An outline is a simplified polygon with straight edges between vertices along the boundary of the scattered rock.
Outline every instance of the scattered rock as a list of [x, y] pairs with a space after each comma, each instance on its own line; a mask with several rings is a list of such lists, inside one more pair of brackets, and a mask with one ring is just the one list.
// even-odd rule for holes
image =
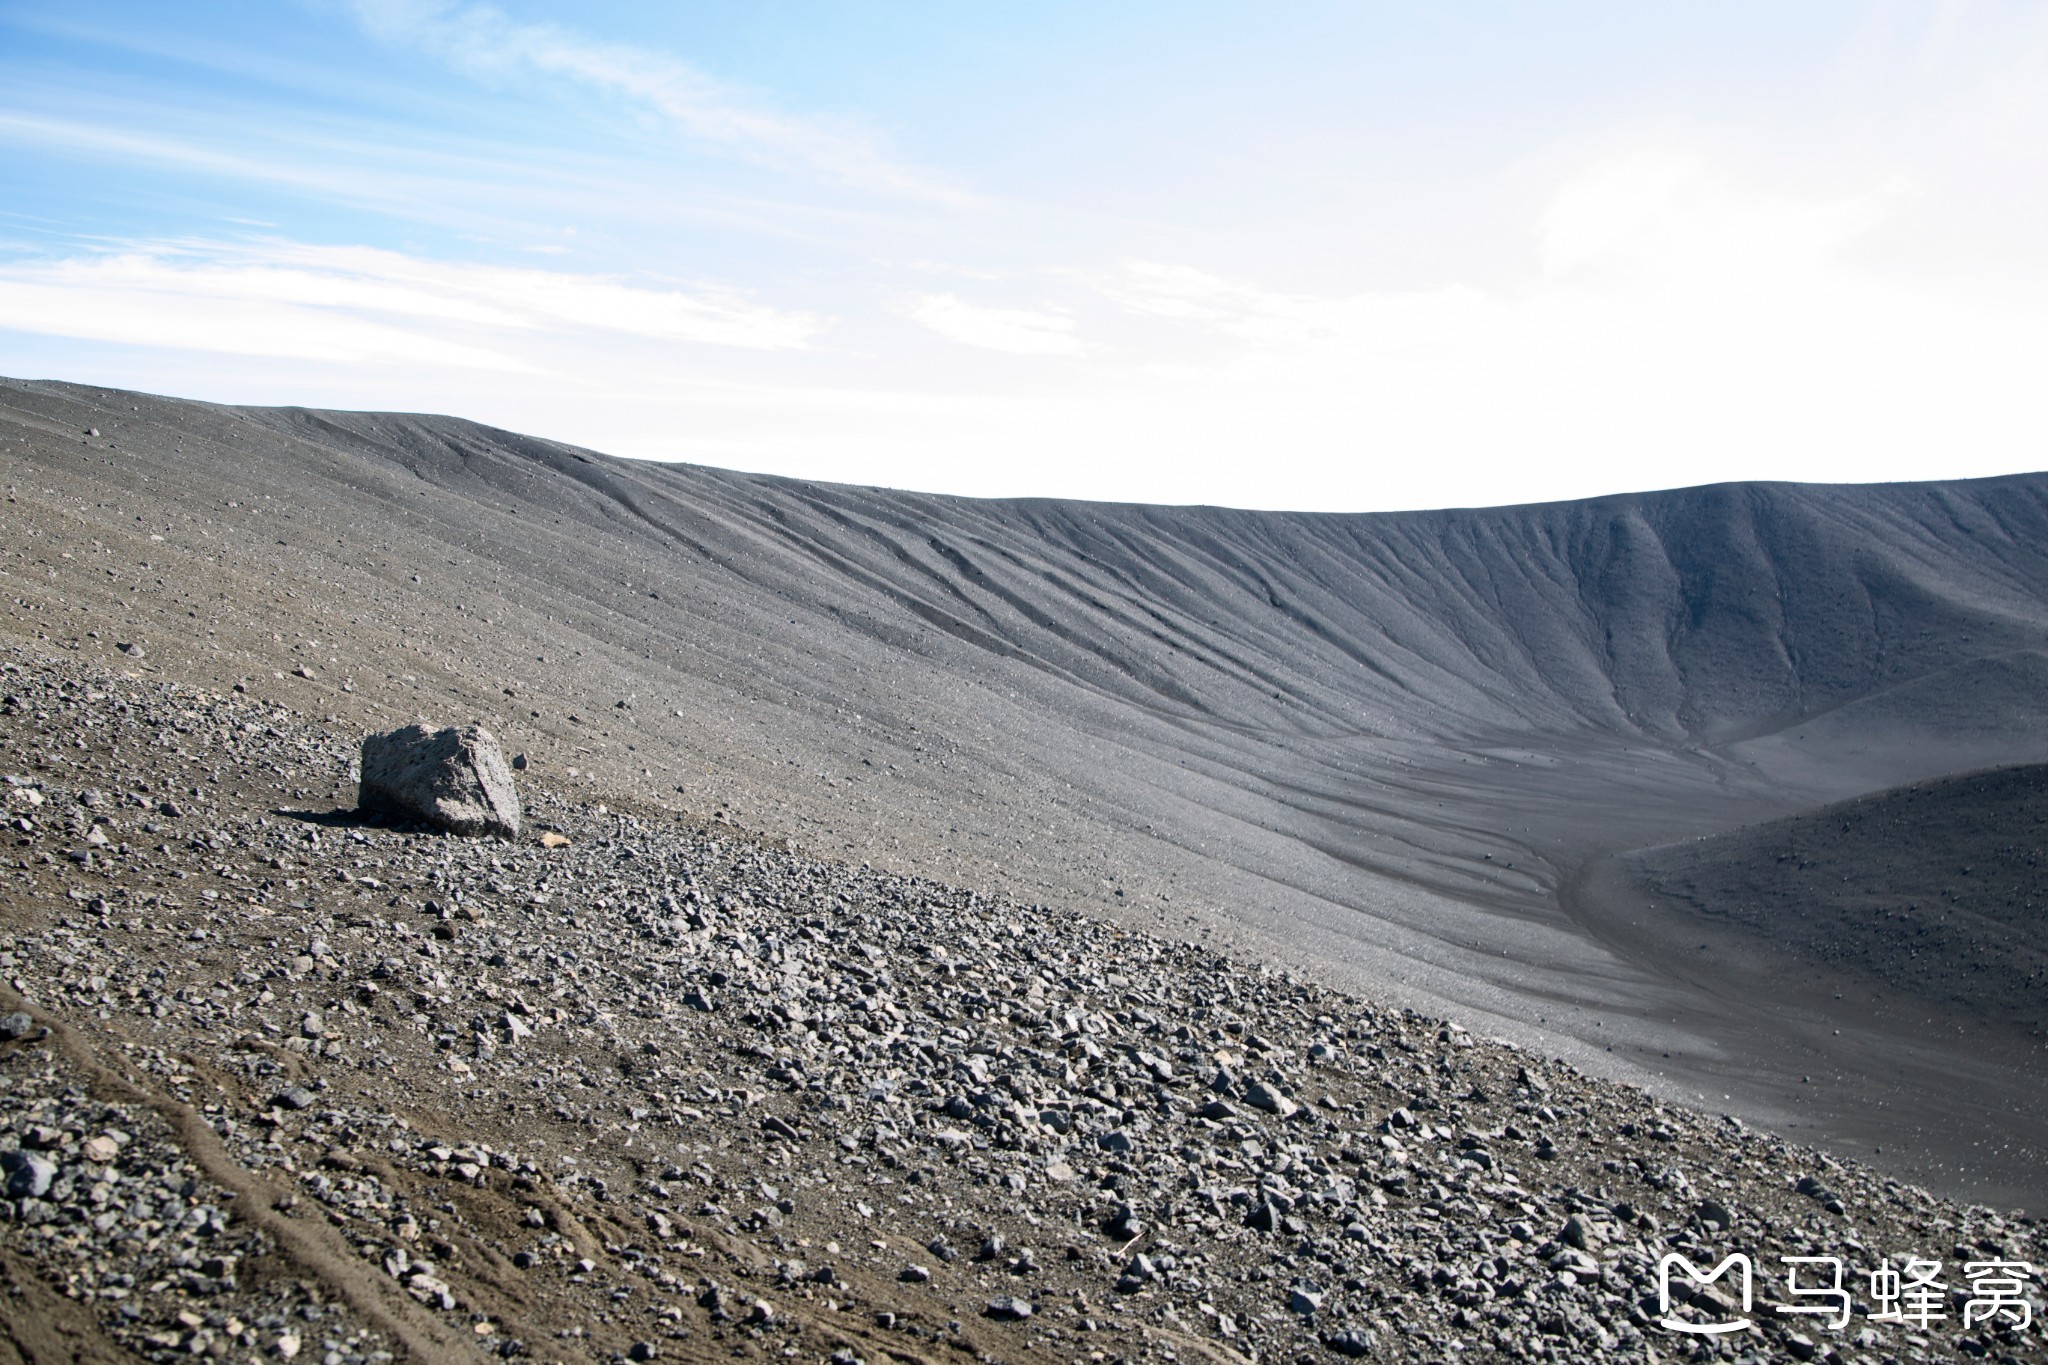
[[1263, 1082], [1254, 1082], [1244, 1093], [1245, 1102], [1256, 1108], [1283, 1118], [1292, 1117], [1300, 1107], [1282, 1091]]
[[[455, 841], [405, 827], [334, 827], [278, 814], [291, 769], [347, 771], [347, 740], [246, 696], [198, 699], [137, 678], [79, 682], [49, 668], [6, 682], [19, 749], [79, 755], [58, 786], [7, 785], [24, 872], [49, 883], [51, 910], [0, 935], [0, 977], [212, 1127], [228, 1157], [263, 1178], [261, 1205], [341, 1237], [412, 1312], [510, 1358], [599, 1354], [596, 1342], [518, 1345], [489, 1307], [519, 1293], [537, 1332], [613, 1319], [602, 1353], [714, 1354], [710, 1333], [765, 1336], [817, 1359], [855, 1349], [818, 1326], [868, 1321], [880, 1298], [902, 1331], [971, 1340], [950, 1322], [1012, 1299], [1065, 1355], [1139, 1359], [1153, 1325], [1253, 1359], [1641, 1358], [1661, 1247], [1711, 1247], [1728, 1231], [1760, 1258], [1817, 1250], [1856, 1265], [1859, 1245], [1913, 1246], [1919, 1218], [1952, 1222], [1956, 1242], [2048, 1264], [2039, 1228], [1886, 1184], [1873, 1173], [1545, 1062], [1431, 1020], [1233, 961], [1211, 950], [927, 880], [828, 861], [720, 822], [629, 815], [541, 788], [524, 794], [558, 844]], [[1, 1245], [111, 1323], [135, 1305], [134, 1356], [279, 1358], [288, 1332], [307, 1358], [371, 1365], [374, 1339], [337, 1304], [307, 1319], [291, 1268], [180, 1155], [159, 1118], [115, 1113], [60, 1076], [37, 1088], [54, 1050], [0, 1047]], [[779, 1271], [780, 1307], [694, 1278], [730, 1270], [727, 1245]], [[120, 772], [112, 764], [165, 732], [212, 766]], [[1789, 1323], [1758, 1313], [1758, 1358], [1797, 1358]], [[107, 832], [89, 869], [62, 860], [95, 826]], [[1043, 1259], [1011, 1244], [1026, 1230], [1059, 1240]], [[1293, 1099], [1310, 1062], [1316, 1105]], [[0, 1036], [36, 1036], [25, 1014]], [[1855, 1219], [1819, 1218], [1831, 1198]]]
[[48, 1194], [58, 1174], [58, 1167], [54, 1160], [44, 1155], [16, 1150], [0, 1153], [0, 1172], [6, 1176], [5, 1187], [8, 1197], [16, 1199], [39, 1199]]

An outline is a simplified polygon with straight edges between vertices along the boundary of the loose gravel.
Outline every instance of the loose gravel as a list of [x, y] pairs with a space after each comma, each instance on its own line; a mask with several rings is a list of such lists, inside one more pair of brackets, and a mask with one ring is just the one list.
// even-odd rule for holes
[[[1954, 1288], [1968, 1260], [2048, 1264], [2048, 1244], [2030, 1219], [1956, 1204], [1720, 1117], [1678, 1108], [1438, 1019], [1381, 1007], [1204, 948], [936, 882], [827, 860], [713, 819], [523, 785], [530, 827], [520, 841], [461, 839], [358, 817], [351, 764], [361, 735], [260, 702], [15, 651], [1, 656], [0, 763], [11, 843], [0, 900], [0, 969], [18, 1016], [0, 1020], [0, 1245], [133, 1356], [352, 1361], [400, 1358], [975, 1360], [1917, 1359], [2047, 1359], [2037, 1281], [2021, 1297], [2037, 1320], [1965, 1324], [1960, 1287], [1923, 1327], [1876, 1321], [1866, 1272], [1886, 1257], [1940, 1259]], [[1742, 1251], [1759, 1269], [1754, 1330], [1714, 1340], [1659, 1326], [1658, 1261], [1673, 1251], [1704, 1267]], [[1847, 1327], [1784, 1313], [1783, 1255], [1841, 1258], [1857, 1306]], [[1699, 1323], [1735, 1309], [1712, 1289], [1669, 1311]]]

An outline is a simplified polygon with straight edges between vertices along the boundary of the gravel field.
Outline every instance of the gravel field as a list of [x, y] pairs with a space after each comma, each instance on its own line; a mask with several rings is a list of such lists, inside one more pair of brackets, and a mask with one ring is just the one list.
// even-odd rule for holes
[[[352, 771], [361, 731], [248, 697], [14, 649], [1, 655], [0, 760], [12, 849], [0, 904], [0, 1006], [0, 1128], [9, 1195], [0, 1251], [10, 1282], [6, 1331], [19, 1359], [666, 1359], [993, 1360], [2048, 1359], [2041, 1321], [1971, 1323], [1966, 1263], [2048, 1263], [2048, 1241], [2030, 1218], [1968, 1206], [1462, 1028], [1109, 921], [826, 858], [723, 821], [521, 780], [529, 827], [519, 841], [469, 840], [359, 818]], [[1703, 1267], [1741, 1251], [1757, 1264], [1755, 1330], [1713, 1341], [1659, 1326], [1658, 1260], [1674, 1250]], [[1924, 1324], [1877, 1321], [1867, 1269], [1908, 1255], [1943, 1261], [1943, 1290]], [[1779, 1256], [1837, 1256], [1857, 1302], [1849, 1324], [1773, 1311], [1791, 1297]], [[1735, 1311], [1718, 1288], [1672, 1312], [1701, 1323]]]

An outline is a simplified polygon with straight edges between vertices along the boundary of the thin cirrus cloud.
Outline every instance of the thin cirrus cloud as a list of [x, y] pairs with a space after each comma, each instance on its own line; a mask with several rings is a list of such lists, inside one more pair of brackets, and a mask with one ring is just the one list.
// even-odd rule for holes
[[738, 296], [647, 287], [604, 277], [534, 269], [437, 261], [381, 249], [276, 243], [264, 247], [177, 242], [99, 254], [13, 261], [0, 268], [0, 316], [12, 330], [132, 345], [367, 364], [400, 363], [511, 371], [539, 368], [533, 353], [574, 334], [641, 343], [687, 343], [758, 351], [802, 348], [821, 324], [815, 316], [763, 307]]
[[692, 140], [747, 160], [781, 169], [805, 172], [861, 189], [950, 204], [974, 203], [976, 197], [928, 172], [893, 159], [863, 130], [825, 119], [784, 114], [667, 53], [593, 38], [556, 23], [520, 23], [492, 6], [443, 0], [353, 0], [352, 11], [363, 30], [381, 41], [427, 53], [473, 75], [495, 79], [529, 76], [564, 80], [630, 100], [662, 116]]
[[1076, 335], [1074, 320], [1062, 312], [999, 308], [973, 304], [948, 293], [918, 296], [903, 309], [904, 314], [947, 339], [965, 345], [1017, 355], [1042, 356], [1079, 356], [1098, 350], [1096, 345]]

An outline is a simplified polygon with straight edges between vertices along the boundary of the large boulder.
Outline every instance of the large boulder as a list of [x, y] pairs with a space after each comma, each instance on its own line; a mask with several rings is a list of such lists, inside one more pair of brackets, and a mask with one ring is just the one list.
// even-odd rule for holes
[[363, 811], [422, 821], [464, 836], [498, 835], [517, 837], [523, 817], [509, 767], [491, 734], [476, 725], [430, 732], [417, 723], [389, 733], [367, 735], [362, 746], [359, 806]]

